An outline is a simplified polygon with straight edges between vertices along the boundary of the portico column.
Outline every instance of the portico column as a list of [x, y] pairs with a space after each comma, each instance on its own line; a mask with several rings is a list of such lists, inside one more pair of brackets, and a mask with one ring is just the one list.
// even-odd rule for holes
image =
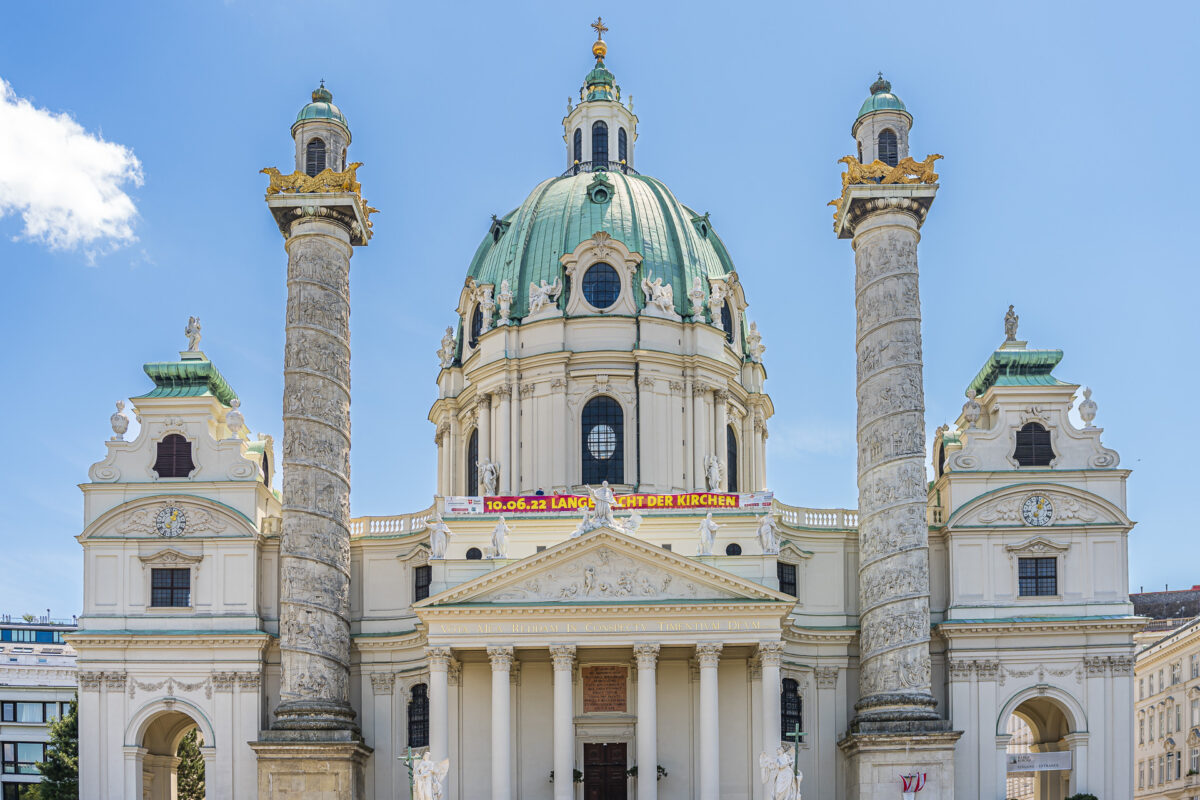
[[499, 494], [510, 494], [510, 488], [512, 481], [513, 465], [511, 455], [511, 438], [510, 434], [511, 416], [511, 402], [512, 384], [502, 384], [496, 388], [496, 395], [499, 399], [499, 407], [497, 411], [497, 454], [496, 459], [500, 466], [497, 490]]
[[491, 794], [492, 800], [511, 800], [511, 699], [510, 676], [513, 659], [513, 648], [509, 646], [487, 647], [487, 651], [492, 667], [492, 705], [491, 728], [492, 780]]
[[656, 666], [660, 648], [659, 644], [639, 644], [634, 646], [638, 672], [637, 737], [637, 763], [638, 767], [637, 794], [638, 800], [657, 800], [657, 723]]
[[692, 482], [696, 491], [704, 491], [706, 487], [706, 480], [704, 459], [708, 452], [708, 437], [705, 433], [707, 417], [705, 404], [708, 388], [703, 382], [695, 382], [692, 388], [692, 426], [691, 430], [692, 448]]
[[429, 684], [429, 699], [430, 749], [431, 757], [439, 761], [449, 756], [448, 674], [452, 651], [447, 647], [429, 647], [427, 651], [429, 662], [430, 677]]
[[718, 662], [723, 645], [719, 643], [706, 643], [695, 646], [700, 669], [700, 721], [701, 749], [700, 800], [720, 800], [718, 682]]
[[780, 674], [783, 646], [781, 642], [765, 642], [759, 644], [759, 659], [761, 667], [761, 692], [763, 733], [762, 742], [763, 751], [769, 754], [773, 754], [781, 739], [781, 681]]
[[573, 800], [574, 792], [573, 777], [574, 773], [573, 676], [576, 649], [575, 645], [554, 645], [550, 647], [553, 664], [553, 738], [554, 800]]

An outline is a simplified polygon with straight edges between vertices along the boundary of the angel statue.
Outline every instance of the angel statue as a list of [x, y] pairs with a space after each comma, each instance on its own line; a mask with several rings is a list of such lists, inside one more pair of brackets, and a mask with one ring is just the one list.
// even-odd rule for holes
[[510, 312], [513, 296], [507, 278], [502, 281], [500, 292], [497, 297], [500, 314], [500, 319], [497, 324], [500, 325], [508, 325]]
[[760, 520], [757, 532], [760, 543], [764, 554], [779, 554], [779, 527], [774, 514], [768, 511]]
[[720, 491], [721, 482], [725, 472], [724, 466], [718, 457], [710, 454], [706, 456], [704, 462], [706, 482], [708, 491], [712, 492], [716, 492]]
[[499, 464], [494, 461], [486, 459], [481, 459], [478, 463], [478, 484], [482, 495], [487, 496], [494, 496], [497, 492], [499, 473]]
[[700, 545], [698, 555], [705, 556], [712, 556], [716, 535], [719, 526], [713, 519], [711, 510], [701, 522], [699, 527], [700, 541]]
[[441, 347], [438, 349], [437, 354], [442, 368], [448, 368], [452, 365], [455, 353], [455, 337], [453, 328], [448, 326], [441, 341]]
[[761, 781], [768, 788], [764, 795], [769, 800], [801, 800], [800, 787], [803, 774], [795, 770], [792, 749], [786, 745], [780, 745], [774, 756], [764, 752], [759, 757]]
[[702, 287], [700, 276], [694, 277], [692, 288], [688, 293], [692, 309], [691, 321], [696, 322], [703, 322], [703, 305], [707, 295]]
[[442, 800], [444, 783], [449, 767], [449, 759], [434, 761], [428, 750], [416, 764], [413, 771], [414, 795], [414, 800]]
[[440, 513], [435, 513], [427, 524], [430, 531], [431, 559], [444, 559], [450, 537], [453, 535], [450, 529], [443, 519]]
[[616, 502], [616, 498], [606, 479], [598, 489], [587, 488], [589, 495], [593, 498], [594, 504], [593, 523], [596, 528], [602, 525], [616, 527], [612, 509]]
[[199, 317], [191, 316], [185, 329], [185, 335], [188, 340], [188, 346], [187, 351], [192, 352], [199, 351], [199, 343], [201, 339], [201, 326]]
[[651, 280], [653, 274], [651, 270], [641, 283], [647, 305], [653, 304], [666, 314], [673, 311], [674, 304], [673, 299], [673, 289], [670, 283], [664, 285], [661, 277]]
[[638, 509], [633, 509], [629, 517], [623, 520], [620, 524], [620, 528], [628, 535], [635, 536], [642, 522], [642, 517]]
[[500, 516], [492, 533], [492, 540], [490, 557], [496, 559], [504, 559], [508, 558], [508, 537], [513, 531], [506, 523], [503, 516]]
[[560, 280], [556, 277], [554, 284], [548, 284], [543, 278], [539, 284], [531, 282], [529, 288], [529, 313], [533, 314], [556, 301], [562, 289]]
[[584, 534], [589, 532], [597, 527], [592, 510], [588, 505], [584, 504], [580, 506], [582, 514], [581, 519], [573, 533], [571, 534], [570, 538], [578, 538]]

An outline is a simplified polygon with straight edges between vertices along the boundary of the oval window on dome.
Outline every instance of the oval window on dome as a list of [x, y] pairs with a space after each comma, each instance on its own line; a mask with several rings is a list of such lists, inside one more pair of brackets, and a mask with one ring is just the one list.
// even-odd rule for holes
[[607, 263], [600, 262], [591, 266], [584, 275], [582, 282], [582, 288], [585, 300], [595, 308], [602, 310], [609, 308], [615, 303], [621, 292], [621, 286], [619, 277], [615, 269]]

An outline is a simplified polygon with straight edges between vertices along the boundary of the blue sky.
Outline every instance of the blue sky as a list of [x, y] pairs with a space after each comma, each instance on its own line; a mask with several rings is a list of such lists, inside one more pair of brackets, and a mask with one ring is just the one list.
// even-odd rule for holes
[[424, 508], [431, 498], [436, 454], [426, 413], [435, 396], [436, 348], [489, 217], [515, 208], [538, 181], [563, 169], [561, 116], [591, 65], [589, 24], [599, 12], [610, 27], [608, 63], [639, 113], [638, 169], [663, 180], [690, 206], [707, 212], [732, 253], [764, 341], [775, 413], [768, 445], [769, 484], [787, 503], [815, 506], [855, 506], [853, 298], [851, 248], [833, 237], [827, 201], [839, 191], [837, 158], [854, 150], [848, 129], [876, 71], [882, 69], [914, 115], [913, 154], [940, 153], [941, 188], [921, 242], [928, 429], [956, 418], [965, 386], [1002, 338], [1002, 313], [1014, 302], [1030, 346], [1064, 348], [1059, 377], [1093, 387], [1105, 440], [1135, 472], [1129, 482], [1131, 589], [1200, 584], [1194, 522], [1180, 504], [1195, 488], [1184, 454], [1198, 379], [1182, 355], [1200, 340], [1191, 149], [1197, 128], [1194, 45], [1200, 6], [1189, 3], [854, 4], [745, 3], [457, 4], [234, 2], [22, 4], [0, 28], [0, 76], [8, 120], [29, 121], [0, 134], [0, 268], [4, 273], [0, 338], [8, 422], [0, 471], [0, 546], [5, 556], [0, 611], [74, 613], [81, 603], [79, 533], [86, 468], [102, 458], [114, 401], [146, 391], [142, 362], [176, 357], [188, 315], [202, 316], [206, 350], [238, 392], [250, 427], [279, 436], [285, 255], [264, 203], [262, 166], [291, 163], [290, 123], [321, 77], [350, 119], [364, 192], [379, 209], [373, 242], [356, 254], [352, 271], [354, 367], [353, 514], [382, 515]]

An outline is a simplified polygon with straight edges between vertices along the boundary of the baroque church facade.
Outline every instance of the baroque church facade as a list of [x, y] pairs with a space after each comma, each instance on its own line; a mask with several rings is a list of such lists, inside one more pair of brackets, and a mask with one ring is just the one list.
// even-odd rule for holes
[[772, 412], [761, 333], [748, 316], [755, 275], [741, 275], [711, 223], [638, 168], [638, 119], [605, 63], [606, 42], [595, 42], [593, 67], [564, 119], [565, 172], [540, 182], [516, 210], [494, 219], [471, 261], [440, 351], [431, 421], [437, 448], [437, 493], [428, 509], [383, 518], [349, 516], [349, 262], [372, 234], [345, 118], [322, 86], [294, 122], [295, 173], [270, 170], [267, 204], [285, 240], [288, 268], [283, 447], [251, 431], [232, 385], [201, 349], [198, 320], [179, 359], [145, 364], [151, 390], [131, 399], [140, 427], [131, 441], [123, 408], [112, 416], [114, 435], [82, 486], [85, 610], [70, 641], [79, 653], [81, 797], [172, 799], [179, 739], [200, 728], [209, 797], [408, 798], [410, 754], [449, 760], [444, 798], [669, 798], [792, 798], [762, 762], [796, 760], [806, 798], [896, 798], [920, 786], [920, 800], [1004, 800], [1014, 763], [1040, 800], [1086, 791], [1108, 798], [1132, 796], [1132, 635], [1139, 626], [1127, 598], [1126, 472], [1102, 441], [1088, 389], [1071, 420], [1080, 387], [1053, 374], [1063, 352], [1027, 346], [1011, 308], [1004, 341], [970, 380], [962, 416], [937, 430], [927, 459], [916, 244], [937, 190], [934, 160], [908, 157], [911, 115], [881, 77], [852, 124], [856, 142], [835, 207], [835, 233], [853, 247], [857, 309], [859, 509], [793, 507], [767, 490], [765, 449]]

